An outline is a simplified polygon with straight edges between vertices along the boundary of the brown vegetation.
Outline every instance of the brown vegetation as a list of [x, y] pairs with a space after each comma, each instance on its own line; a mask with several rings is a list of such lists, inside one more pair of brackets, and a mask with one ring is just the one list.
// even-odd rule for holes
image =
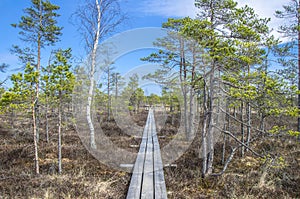
[[[114, 170], [100, 162], [88, 153], [75, 131], [70, 126], [63, 135], [63, 145], [62, 149], [63, 159], [63, 174], [57, 175], [57, 135], [55, 130], [51, 130], [50, 143], [44, 142], [42, 137], [39, 145], [40, 149], [40, 160], [41, 172], [38, 176], [34, 174], [32, 136], [29, 130], [9, 129], [6, 123], [2, 121], [0, 129], [0, 197], [5, 198], [125, 198], [130, 180], [130, 173]], [[299, 168], [300, 164], [300, 157], [299, 142], [294, 138], [286, 136], [279, 137], [269, 137], [255, 143], [255, 148], [280, 157], [271, 162], [253, 156], [248, 152], [243, 159], [237, 155], [222, 176], [201, 179], [201, 159], [198, 154], [199, 139], [195, 139], [187, 152], [175, 162], [176, 166], [165, 167], [165, 177], [168, 194], [168, 198], [283, 198], [298, 198], [300, 194], [299, 186], [300, 182]], [[102, 128], [112, 141], [122, 148], [133, 151], [138, 150], [129, 146], [139, 144], [139, 139], [123, 134], [112, 119], [111, 121], [102, 123]], [[159, 134], [166, 136], [159, 139], [162, 147], [171, 140], [178, 127], [171, 125], [167, 118], [167, 123]], [[147, 112], [145, 111], [138, 114], [131, 115], [138, 124], [145, 123]], [[221, 163], [216, 161], [221, 159], [216, 152], [215, 171], [223, 169]], [[217, 152], [222, 150], [222, 145], [217, 143], [216, 148]]]

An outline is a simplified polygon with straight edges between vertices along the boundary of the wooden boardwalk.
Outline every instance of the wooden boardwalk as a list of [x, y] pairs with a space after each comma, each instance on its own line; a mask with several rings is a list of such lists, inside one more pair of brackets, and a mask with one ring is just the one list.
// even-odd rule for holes
[[133, 170], [133, 171], [129, 188], [127, 195], [127, 199], [166, 199], [167, 197], [166, 187], [164, 177], [163, 166], [161, 157], [160, 148], [157, 136], [154, 116], [153, 109], [150, 109], [147, 120], [144, 130], [140, 147]]

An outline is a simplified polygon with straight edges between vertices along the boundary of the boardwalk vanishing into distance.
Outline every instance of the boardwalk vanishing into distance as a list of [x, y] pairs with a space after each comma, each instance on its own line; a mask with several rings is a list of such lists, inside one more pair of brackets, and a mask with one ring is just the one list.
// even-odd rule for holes
[[160, 148], [157, 135], [153, 109], [151, 108], [149, 111], [148, 116], [144, 130], [140, 147], [133, 170], [133, 171], [127, 195], [127, 199], [166, 199], [167, 197], [166, 187], [164, 177], [163, 166], [161, 156]]

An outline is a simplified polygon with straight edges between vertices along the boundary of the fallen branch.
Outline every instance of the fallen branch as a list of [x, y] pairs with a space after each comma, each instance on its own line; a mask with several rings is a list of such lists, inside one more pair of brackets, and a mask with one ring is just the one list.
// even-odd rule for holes
[[265, 133], [265, 131], [255, 128], [247, 123], [245, 123], [241, 121], [235, 117], [231, 115], [223, 109], [220, 107], [219, 109], [228, 116], [233, 119], [237, 122], [240, 122], [238, 123], [245, 125], [243, 126], [249, 127], [254, 130], [261, 133]]
[[218, 173], [214, 173], [210, 175], [212, 176], [221, 176], [226, 171], [229, 164], [232, 160], [238, 148], [239, 148], [243, 145], [239, 145], [239, 146], [232, 149], [231, 152], [231, 153], [226, 162], [224, 166], [222, 171]]
[[214, 126], [214, 127], [226, 134], [233, 138], [233, 139], [241, 145], [248, 149], [250, 151], [255, 155], [262, 158], [264, 157], [263, 155], [259, 154], [252, 149], [244, 143], [242, 142], [235, 136], [230, 132], [222, 129], [215, 125]]

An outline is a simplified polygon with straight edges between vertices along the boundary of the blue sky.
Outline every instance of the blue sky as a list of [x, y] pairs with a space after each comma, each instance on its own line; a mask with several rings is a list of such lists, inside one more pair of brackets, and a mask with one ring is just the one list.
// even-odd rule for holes
[[[128, 19], [122, 26], [120, 31], [124, 31], [136, 28], [151, 27], [161, 27], [161, 24], [166, 21], [168, 17], [183, 17], [187, 16], [194, 17], [196, 16], [196, 10], [194, 6], [194, 0], [121, 0], [122, 7], [128, 15]], [[0, 20], [0, 25], [1, 29], [0, 34], [0, 39], [1, 43], [0, 48], [0, 63], [6, 63], [10, 65], [9, 70], [20, 67], [17, 58], [8, 51], [12, 45], [25, 45], [20, 40], [18, 34], [19, 30], [10, 26], [10, 24], [18, 22], [23, 13], [23, 9], [30, 6], [30, 0], [0, 0], [0, 11], [1, 15]], [[80, 37], [80, 36], [76, 31], [76, 27], [75, 27], [69, 23], [71, 14], [75, 11], [78, 5], [84, 1], [80, 0], [51, 0], [51, 2], [60, 6], [61, 8], [59, 12], [61, 15], [58, 20], [59, 25], [64, 27], [61, 42], [57, 43], [56, 48], [66, 48], [71, 47], [73, 50], [73, 54], [78, 57], [84, 56], [84, 51]], [[287, 0], [238, 0], [239, 5], [244, 5], [246, 4], [254, 8], [259, 15], [263, 17], [271, 17], [272, 19], [271, 26], [276, 29], [276, 27], [280, 21], [273, 16], [275, 10], [281, 9], [283, 4], [287, 3]], [[132, 61], [132, 68], [141, 63], [136, 60]], [[46, 61], [48, 56], [46, 51], [44, 51], [42, 59]], [[128, 69], [131, 64], [127, 62], [133, 57], [126, 59]], [[274, 35], [279, 36], [275, 30]], [[3, 79], [2, 74], [1, 74], [0, 79]], [[143, 55], [143, 53], [139, 53], [139, 55]], [[9, 75], [12, 72], [8, 72]]]
[[[12, 55], [9, 51], [12, 45], [23, 45], [22, 41], [20, 41], [18, 34], [19, 30], [10, 26], [10, 24], [19, 22], [20, 17], [24, 14], [22, 10], [30, 5], [30, 0], [18, 0], [17, 3], [13, 0], [0, 0], [0, 10], [1, 14], [0, 23], [1, 28], [0, 37], [1, 44], [0, 47], [0, 63], [4, 62], [10, 64], [13, 68], [17, 63], [16, 57]], [[51, 2], [60, 6], [62, 8], [58, 11], [61, 15], [58, 19], [59, 25], [64, 27], [62, 32], [63, 32], [60, 42], [56, 44], [56, 47], [60, 47], [64, 48], [71, 47], [73, 48], [73, 54], [80, 56], [84, 56], [81, 39], [79, 33], [76, 32], [76, 27], [70, 24], [70, 17], [77, 7], [83, 1], [79, 0], [51, 0]], [[137, 3], [134, 1], [127, 1], [123, 0], [122, 3], [125, 12], [129, 14], [128, 20], [124, 22], [121, 28], [123, 30], [127, 30], [135, 28], [148, 27], [160, 27], [162, 22], [166, 21], [167, 17], [149, 14], [145, 11], [136, 11], [145, 9], [144, 4], [142, 3]]]

